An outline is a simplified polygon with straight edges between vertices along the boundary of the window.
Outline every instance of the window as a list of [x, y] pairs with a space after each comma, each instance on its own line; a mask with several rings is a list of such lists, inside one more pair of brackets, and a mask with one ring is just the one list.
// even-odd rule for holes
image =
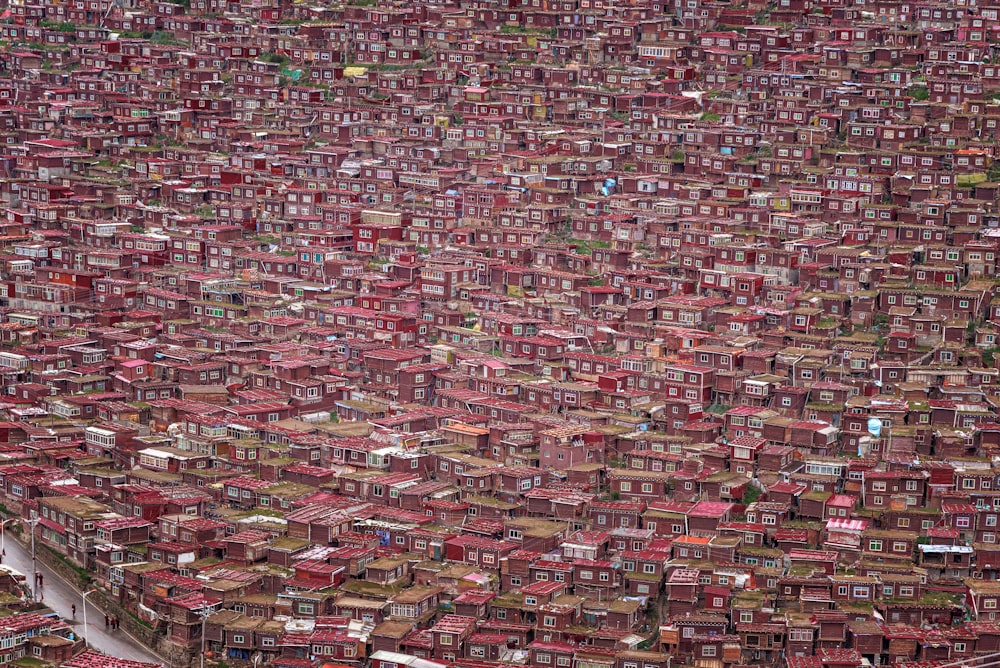
[[813, 629], [809, 628], [791, 628], [789, 631], [789, 641], [802, 642], [811, 642], [813, 639]]

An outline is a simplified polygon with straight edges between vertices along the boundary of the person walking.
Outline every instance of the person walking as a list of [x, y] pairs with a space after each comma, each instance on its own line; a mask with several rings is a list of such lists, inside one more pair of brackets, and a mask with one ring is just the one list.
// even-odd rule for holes
[[72, 618], [75, 619], [76, 615], [76, 610], [77, 612], [76, 605], [74, 604], [72, 604], [71, 608]]
[[108, 614], [104, 614], [104, 618], [106, 630], [110, 628], [110, 618]]

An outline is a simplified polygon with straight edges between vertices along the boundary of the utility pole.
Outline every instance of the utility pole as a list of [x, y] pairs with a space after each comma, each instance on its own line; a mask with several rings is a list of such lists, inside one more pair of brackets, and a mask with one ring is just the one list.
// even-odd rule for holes
[[205, 668], [206, 622], [209, 616], [211, 616], [215, 611], [214, 607], [207, 605], [205, 605], [196, 612], [201, 617], [201, 651], [200, 668]]
[[31, 550], [32, 562], [33, 584], [32, 593], [33, 591], [33, 600], [39, 600], [39, 594], [36, 552], [35, 547], [35, 529], [41, 518], [39, 517], [35, 517], [25, 521], [30, 526], [31, 532]]

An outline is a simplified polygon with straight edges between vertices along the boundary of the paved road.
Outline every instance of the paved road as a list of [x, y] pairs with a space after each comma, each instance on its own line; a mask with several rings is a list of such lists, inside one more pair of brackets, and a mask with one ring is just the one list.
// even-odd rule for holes
[[[41, 590], [43, 602], [63, 617], [81, 637], [89, 637], [90, 645], [97, 650], [117, 657], [146, 662], [164, 663], [157, 657], [123, 631], [109, 632], [104, 629], [104, 614], [90, 602], [87, 603], [87, 633], [83, 629], [83, 605], [81, 594], [40, 561], [37, 562], [38, 572], [43, 574], [43, 586]], [[29, 584], [33, 582], [30, 548], [23, 547], [9, 535], [4, 537], [4, 547], [6, 555], [1, 562], [24, 573]], [[76, 621], [73, 620], [71, 608], [74, 603], [77, 607]]]

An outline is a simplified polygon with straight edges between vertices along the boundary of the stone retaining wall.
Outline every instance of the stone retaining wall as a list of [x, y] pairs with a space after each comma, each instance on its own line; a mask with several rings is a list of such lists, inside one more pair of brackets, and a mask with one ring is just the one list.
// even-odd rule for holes
[[[161, 658], [169, 668], [196, 667], [197, 652], [186, 647], [172, 642], [142, 622], [111, 597], [105, 589], [98, 588], [87, 599], [104, 614], [114, 617], [118, 617], [121, 631], [127, 633], [140, 644]], [[76, 589], [81, 592], [92, 583], [90, 576], [85, 576], [50, 548], [44, 545], [39, 545], [36, 537], [36, 558]], [[30, 551], [30, 538], [21, 531], [7, 529], [6, 534]], [[104, 620], [96, 620], [92, 623], [100, 623]], [[25, 574], [30, 581], [31, 574]]]

